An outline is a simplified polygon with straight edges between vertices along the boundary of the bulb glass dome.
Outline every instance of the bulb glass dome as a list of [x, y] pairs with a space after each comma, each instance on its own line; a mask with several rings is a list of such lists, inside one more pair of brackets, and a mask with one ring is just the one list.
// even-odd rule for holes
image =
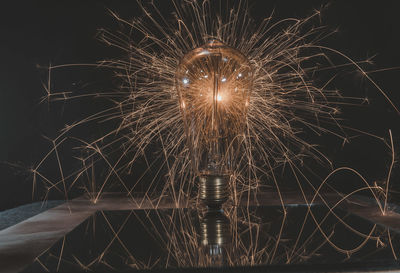
[[193, 166], [198, 177], [211, 176], [223, 177], [230, 176], [235, 165], [236, 154], [240, 152], [238, 148], [243, 135], [243, 129], [245, 124], [252, 83], [252, 68], [247, 58], [239, 51], [225, 45], [221, 41], [211, 40], [206, 44], [191, 51], [182, 58], [176, 73], [176, 85], [179, 96], [181, 111], [184, 122], [188, 146], [190, 150]]

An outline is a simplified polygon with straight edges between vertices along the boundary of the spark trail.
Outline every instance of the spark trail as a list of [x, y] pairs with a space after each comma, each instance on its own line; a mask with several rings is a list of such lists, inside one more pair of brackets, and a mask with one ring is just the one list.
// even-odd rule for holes
[[[100, 61], [96, 66], [113, 71], [120, 84], [115, 90], [85, 94], [53, 91], [51, 87], [52, 75], [55, 71], [73, 67], [80, 64], [49, 66], [45, 100], [52, 101], [66, 101], [91, 97], [96, 98], [101, 97], [111, 101], [113, 105], [65, 127], [57, 137], [51, 140], [53, 148], [32, 170], [35, 183], [43, 183], [48, 189], [62, 192], [68, 200], [70, 191], [79, 187], [89, 193], [93, 202], [97, 202], [105, 190], [117, 186], [134, 200], [133, 195], [145, 186], [145, 198], [154, 200], [156, 207], [164, 196], [170, 196], [176, 204], [196, 202], [195, 175], [191, 168], [175, 84], [175, 75], [180, 61], [187, 52], [205, 44], [211, 39], [216, 39], [239, 51], [248, 58], [254, 70], [254, 81], [240, 149], [239, 166], [233, 174], [231, 202], [237, 204], [244, 198], [248, 200], [264, 188], [274, 188], [284, 207], [284, 201], [280, 193], [280, 177], [289, 177], [295, 182], [307, 205], [312, 202], [305, 193], [308, 189], [319, 195], [319, 187], [310, 181], [316, 179], [310, 166], [316, 162], [332, 168], [334, 164], [317, 144], [310, 142], [308, 135], [331, 135], [347, 143], [352, 132], [362, 133], [383, 141], [383, 138], [342, 125], [341, 106], [363, 104], [364, 98], [348, 97], [337, 90], [334, 85], [338, 70], [349, 67], [362, 73], [398, 112], [396, 106], [384, 92], [360, 66], [366, 61], [357, 62], [340, 52], [319, 44], [335, 32], [314, 24], [321, 14], [321, 10], [316, 11], [308, 17], [300, 19], [292, 18], [276, 21], [272, 14], [260, 21], [252, 19], [247, 1], [225, 2], [218, 6], [215, 1], [171, 1], [175, 12], [164, 15], [155, 2], [137, 2], [144, 16], [130, 20], [125, 19], [110, 11], [115, 20], [123, 25], [124, 31], [116, 32], [101, 29], [98, 38], [106, 44], [121, 49], [121, 58]], [[68, 173], [63, 170], [58, 151], [68, 140], [77, 144], [77, 159], [81, 166]], [[113, 124], [112, 129], [94, 139], [79, 138], [73, 134], [76, 127], [95, 126], [106, 123]], [[57, 180], [46, 177], [46, 165], [56, 154], [60, 176]], [[124, 174], [137, 172], [138, 180], [126, 181]], [[376, 192], [378, 187], [370, 187], [366, 181], [366, 187], [381, 204]], [[101, 178], [95, 175], [95, 165], [102, 170]], [[343, 61], [337, 64], [330, 61], [333, 55]], [[329, 77], [320, 77], [321, 73], [328, 73]], [[320, 180], [320, 185], [325, 185], [326, 180]], [[384, 201], [383, 212], [387, 209]], [[386, 188], [385, 197], [389, 194]]]

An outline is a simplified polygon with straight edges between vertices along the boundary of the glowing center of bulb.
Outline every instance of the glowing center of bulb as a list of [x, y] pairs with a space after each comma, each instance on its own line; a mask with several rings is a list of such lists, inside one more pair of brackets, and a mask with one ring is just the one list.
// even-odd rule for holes
[[176, 73], [176, 85], [181, 107], [181, 112], [184, 123], [187, 142], [190, 153], [193, 169], [197, 175], [207, 182], [211, 181], [221, 183], [225, 186], [236, 165], [236, 157], [239, 151], [240, 139], [245, 124], [248, 101], [250, 96], [252, 81], [252, 68], [247, 58], [238, 51], [225, 45], [218, 41], [210, 41], [210, 42], [187, 53], [182, 59]]

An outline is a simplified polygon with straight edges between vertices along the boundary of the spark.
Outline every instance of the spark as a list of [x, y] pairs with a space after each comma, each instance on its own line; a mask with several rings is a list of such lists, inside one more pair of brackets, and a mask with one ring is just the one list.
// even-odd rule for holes
[[[171, 14], [164, 14], [153, 1], [145, 4], [139, 0], [138, 5], [144, 14], [143, 18], [128, 20], [110, 11], [115, 20], [129, 30], [116, 33], [102, 29], [97, 37], [106, 44], [121, 49], [121, 58], [100, 61], [96, 67], [113, 71], [120, 84], [113, 90], [79, 93], [52, 90], [55, 72], [79, 66], [79, 64], [55, 65], [49, 66], [43, 101], [70, 101], [89, 97], [105, 99], [113, 105], [66, 126], [55, 139], [50, 139], [51, 150], [32, 170], [35, 185], [40, 181], [50, 189], [62, 192], [67, 199], [69, 191], [84, 188], [95, 203], [100, 199], [103, 191], [117, 187], [133, 198], [135, 192], [144, 191], [145, 199], [159, 198], [158, 204], [167, 195], [178, 204], [196, 204], [195, 175], [191, 169], [189, 152], [187, 148], [180, 108], [190, 107], [180, 102], [175, 89], [175, 74], [180, 61], [185, 54], [193, 49], [203, 45], [211, 39], [216, 39], [239, 51], [248, 58], [254, 68], [253, 92], [250, 99], [246, 101], [247, 113], [243, 138], [238, 153], [239, 166], [233, 173], [231, 203], [238, 203], [244, 195], [249, 199], [267, 187], [277, 190], [283, 209], [284, 203], [280, 191], [282, 177], [289, 177], [296, 182], [300, 193], [307, 204], [314, 202], [314, 198], [308, 200], [305, 193], [309, 188], [318, 196], [321, 187], [328, 184], [327, 179], [345, 168], [334, 170], [334, 164], [316, 143], [310, 143], [308, 135], [332, 135], [345, 143], [354, 138], [351, 133], [363, 134], [379, 140], [394, 150], [382, 137], [343, 125], [340, 109], [346, 105], [362, 105], [367, 100], [363, 97], [349, 97], [337, 90], [334, 85], [338, 69], [351, 68], [360, 72], [387, 100], [397, 112], [396, 107], [385, 92], [373, 81], [370, 74], [362, 69], [360, 65], [371, 60], [355, 61], [339, 51], [321, 45], [323, 39], [335, 33], [322, 26], [314, 26], [321, 16], [321, 9], [302, 19], [292, 18], [275, 21], [272, 15], [259, 22], [251, 19], [247, 1], [219, 6], [209, 0], [187, 1], [170, 1], [176, 10]], [[74, 145], [79, 167], [69, 172], [63, 169], [59, 150], [64, 145]], [[74, 135], [78, 127], [88, 128], [103, 126], [108, 130], [90, 140]], [[363, 178], [364, 185], [360, 188], [368, 187], [383, 214], [387, 211], [388, 181], [385, 186], [385, 201], [381, 204], [375, 188]], [[313, 175], [312, 167], [316, 163], [330, 167], [332, 173], [324, 180]], [[61, 177], [57, 178], [45, 176], [46, 169], [55, 164]], [[215, 99], [229, 104], [229, 98], [222, 93]], [[125, 181], [124, 174], [136, 174], [136, 181]], [[335, 56], [343, 63], [333, 63], [331, 56]], [[191, 84], [187, 76], [181, 80], [183, 84]], [[330, 73], [328, 78], [318, 77], [322, 73]], [[221, 82], [229, 83], [229, 79], [224, 77]], [[94, 166], [103, 172], [94, 172]], [[90, 68], [94, 64], [81, 64]], [[160, 147], [156, 154], [153, 147]], [[317, 187], [313, 181], [319, 179]]]

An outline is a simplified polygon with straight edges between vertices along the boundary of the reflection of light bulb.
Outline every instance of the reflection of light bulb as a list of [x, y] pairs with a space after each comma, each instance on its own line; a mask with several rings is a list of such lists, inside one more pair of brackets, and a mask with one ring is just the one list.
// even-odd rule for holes
[[187, 142], [191, 155], [192, 164], [200, 182], [200, 197], [209, 206], [219, 206], [227, 200], [228, 196], [230, 176], [235, 165], [235, 154], [239, 152], [238, 148], [245, 122], [252, 81], [252, 71], [250, 63], [245, 56], [238, 51], [225, 45], [221, 42], [212, 39], [205, 45], [189, 52], [183, 57], [176, 73], [176, 85], [179, 96], [182, 114], [186, 132]]
[[202, 247], [205, 251], [206, 256], [210, 258], [211, 264], [214, 267], [219, 266], [223, 266], [225, 262], [226, 250], [229, 249], [229, 244], [232, 240], [231, 227], [231, 223], [229, 218], [225, 214], [222, 210], [208, 210], [200, 220], [200, 238]]

